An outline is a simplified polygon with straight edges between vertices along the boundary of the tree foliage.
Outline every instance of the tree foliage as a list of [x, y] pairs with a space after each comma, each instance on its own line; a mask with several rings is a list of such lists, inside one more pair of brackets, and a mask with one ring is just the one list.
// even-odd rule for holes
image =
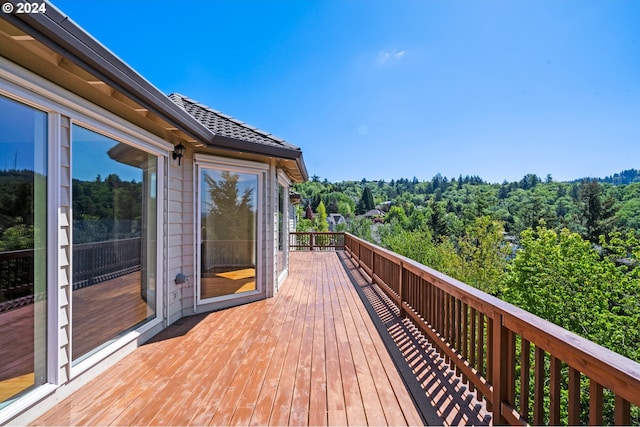
[[[360, 204], [366, 188], [378, 204], [388, 200], [392, 203], [383, 225], [373, 225], [365, 218], [349, 218], [348, 230], [367, 237], [388, 248], [514, 304], [628, 357], [640, 362], [640, 314], [639, 289], [640, 182], [627, 182], [615, 177], [616, 185], [606, 180], [579, 180], [571, 182], [556, 182], [550, 175], [543, 179], [534, 174], [527, 174], [520, 181], [489, 184], [476, 177], [461, 176], [450, 180], [438, 174], [428, 181], [400, 179], [388, 181], [346, 181], [313, 188], [318, 195], [338, 191]], [[635, 174], [621, 173], [628, 178]]]
[[208, 240], [253, 240], [255, 214], [252, 197], [254, 188], [246, 188], [241, 195], [238, 184], [239, 176], [228, 171], [221, 171], [221, 180], [217, 180], [205, 174], [205, 179], [208, 189], [210, 204], [207, 214], [207, 235]]

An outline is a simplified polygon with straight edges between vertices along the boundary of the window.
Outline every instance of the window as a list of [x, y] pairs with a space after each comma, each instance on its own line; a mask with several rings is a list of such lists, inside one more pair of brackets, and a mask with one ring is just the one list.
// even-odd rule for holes
[[200, 189], [199, 216], [200, 238], [200, 300], [245, 293], [257, 290], [258, 248], [258, 209], [260, 174], [231, 168], [201, 167], [199, 173]]
[[74, 124], [72, 131], [73, 272], [72, 313], [72, 359], [75, 364], [130, 330], [134, 329], [156, 317], [157, 231], [157, 157], [126, 143], [120, 142]]
[[287, 204], [287, 198], [288, 194], [287, 189], [282, 183], [278, 183], [278, 224], [277, 237], [278, 241], [277, 262], [277, 273], [279, 277], [287, 268], [287, 252], [286, 248], [287, 244], [287, 231], [286, 226]]
[[46, 244], [47, 128], [48, 114], [4, 97], [0, 96], [0, 150], [3, 154], [0, 160], [0, 407], [7, 404], [20, 394], [46, 382], [47, 289], [46, 278]]

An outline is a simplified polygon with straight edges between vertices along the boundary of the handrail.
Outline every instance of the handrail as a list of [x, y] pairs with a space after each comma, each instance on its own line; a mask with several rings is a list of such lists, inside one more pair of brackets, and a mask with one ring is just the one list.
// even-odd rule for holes
[[34, 258], [35, 249], [25, 249], [0, 252], [0, 313], [32, 303], [34, 298], [33, 280]]
[[345, 233], [341, 232], [289, 232], [289, 248], [292, 250], [344, 250], [344, 239]]
[[[640, 406], [640, 364], [523, 310], [410, 259], [345, 233], [345, 250], [394, 302], [403, 316], [409, 317], [437, 348], [442, 357], [468, 384], [471, 391], [476, 391], [478, 399], [486, 398], [488, 410], [493, 411], [493, 425], [559, 424], [561, 411], [566, 414], [569, 426], [581, 424], [581, 403], [589, 407], [589, 424], [601, 425], [603, 421], [603, 388], [615, 394], [613, 420], [616, 425], [629, 425], [631, 418], [631, 404]], [[581, 380], [588, 381], [588, 390], [581, 386]], [[560, 399], [563, 392], [568, 393], [568, 399]]]

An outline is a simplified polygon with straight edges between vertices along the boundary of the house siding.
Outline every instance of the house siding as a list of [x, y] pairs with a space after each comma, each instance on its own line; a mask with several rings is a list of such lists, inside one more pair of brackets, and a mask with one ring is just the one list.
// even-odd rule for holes
[[60, 178], [58, 215], [59, 227], [59, 249], [58, 266], [59, 270], [58, 283], [48, 285], [58, 287], [59, 299], [58, 303], [59, 317], [58, 379], [58, 383], [66, 383], [70, 377], [70, 340], [71, 332], [70, 328], [71, 306], [72, 279], [71, 262], [71, 214], [72, 210], [71, 201], [71, 148], [70, 144], [71, 138], [71, 120], [67, 117], [62, 117], [61, 121], [60, 144], [59, 150], [60, 156], [60, 166], [59, 171], [52, 171], [52, 173], [58, 173]]
[[[167, 323], [171, 324], [183, 316], [193, 314], [193, 303], [195, 282], [194, 231], [194, 207], [193, 178], [194, 174], [193, 153], [189, 150], [181, 160], [181, 166], [174, 160], [169, 161], [168, 217], [168, 240], [167, 244], [168, 256], [167, 301]], [[188, 280], [185, 284], [177, 285], [174, 278], [180, 273], [185, 274]]]

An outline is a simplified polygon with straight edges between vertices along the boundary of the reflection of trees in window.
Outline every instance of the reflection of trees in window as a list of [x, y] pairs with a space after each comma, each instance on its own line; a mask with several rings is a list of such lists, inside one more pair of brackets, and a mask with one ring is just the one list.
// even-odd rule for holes
[[140, 229], [143, 199], [143, 186], [141, 182], [129, 181], [124, 181], [116, 174], [110, 174], [104, 181], [99, 174], [94, 181], [73, 180], [73, 206], [75, 214], [74, 223], [74, 243], [83, 243], [134, 237], [140, 237]]
[[203, 174], [208, 188], [209, 199], [211, 206], [206, 214], [207, 234], [208, 240], [254, 240], [254, 225], [255, 217], [252, 202], [254, 188], [250, 187], [245, 189], [240, 196], [239, 182], [239, 176], [228, 171], [222, 171], [220, 180], [216, 180], [207, 174]]
[[29, 170], [6, 170], [0, 172], [0, 251], [16, 250], [33, 248], [34, 225], [33, 210], [34, 180], [40, 180], [44, 181], [44, 177]]

